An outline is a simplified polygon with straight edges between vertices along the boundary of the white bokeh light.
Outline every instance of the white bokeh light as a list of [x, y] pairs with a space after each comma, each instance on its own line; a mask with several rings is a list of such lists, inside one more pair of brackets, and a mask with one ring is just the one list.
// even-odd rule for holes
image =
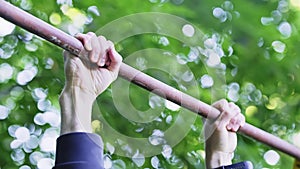
[[29, 166], [25, 165], [23, 166], [22, 166], [18, 169], [31, 169]]
[[35, 88], [32, 92], [32, 97], [36, 100], [42, 100], [46, 99], [48, 93], [47, 89], [39, 88]]
[[37, 104], [38, 109], [41, 111], [46, 111], [50, 109], [51, 107], [51, 101], [47, 99], [43, 100], [39, 100]]
[[25, 142], [30, 139], [30, 134], [29, 130], [25, 127], [20, 127], [16, 130], [15, 135], [16, 139], [21, 141], [24, 142]]
[[10, 111], [7, 107], [0, 105], [0, 120], [3, 120], [7, 118], [10, 112]]
[[2, 37], [10, 34], [14, 31], [15, 27], [15, 25], [7, 21], [0, 17], [0, 26], [1, 24], [0, 29], [0, 38], [2, 35]]
[[148, 139], [151, 144], [155, 146], [165, 144], [166, 142], [166, 140], [164, 138], [164, 132], [158, 129], [154, 129], [152, 134]]
[[163, 146], [162, 155], [167, 159], [169, 159], [172, 155], [172, 151], [173, 151], [171, 146], [169, 145], [165, 145]]
[[53, 128], [48, 128], [44, 133], [44, 134], [40, 140], [40, 146], [39, 144], [41, 151], [46, 152], [51, 152], [51, 153], [55, 152], [56, 148], [56, 139], [58, 138], [59, 134], [58, 130], [56, 129], [58, 128], [51, 127]]
[[145, 161], [145, 156], [143, 154], [139, 153], [138, 149], [134, 155], [133, 154], [132, 160], [138, 167], [142, 167], [144, 165]]
[[214, 52], [211, 52], [208, 57], [208, 60], [206, 62], [208, 66], [213, 67], [214, 67], [220, 64], [221, 62], [221, 60], [218, 54]]
[[206, 48], [213, 49], [217, 47], [217, 44], [216, 39], [212, 38], [209, 38], [204, 41], [204, 45]]
[[283, 53], [285, 50], [286, 46], [283, 42], [279, 41], [273, 41], [272, 44], [273, 49], [277, 52], [279, 53]]
[[278, 26], [278, 28], [279, 32], [285, 37], [287, 38], [291, 36], [292, 32], [292, 28], [290, 24], [288, 22], [284, 22], [282, 23]]
[[34, 65], [33, 67], [26, 69], [18, 73], [17, 78], [17, 83], [21, 85], [25, 85], [29, 82], [33, 80], [33, 79], [36, 75], [38, 71], [36, 67]]
[[200, 80], [201, 86], [203, 88], [208, 88], [213, 86], [214, 82], [212, 77], [206, 74], [202, 76]]
[[261, 19], [261, 23], [266, 26], [267, 25], [269, 25], [273, 23], [274, 22], [274, 18], [270, 17], [262, 17]]
[[190, 37], [194, 36], [195, 32], [195, 30], [193, 26], [189, 24], [187, 24], [182, 27], [182, 31], [185, 36]]
[[40, 141], [40, 145], [39, 145], [42, 151], [47, 152], [54, 152], [55, 150], [56, 140], [50, 136], [43, 136], [41, 140]]
[[110, 156], [108, 155], [104, 155], [103, 159], [104, 163], [104, 169], [110, 169], [112, 166], [112, 161]]
[[191, 71], [187, 71], [183, 73], [181, 78], [182, 78], [183, 81], [188, 82], [192, 81], [194, 79], [194, 75]]
[[151, 163], [152, 167], [156, 169], [157, 168], [159, 167], [159, 160], [157, 156], [155, 156], [151, 158]]
[[18, 140], [13, 140], [10, 144], [10, 148], [12, 149], [16, 149], [22, 145], [24, 143], [22, 141]]
[[7, 80], [11, 79], [13, 75], [14, 69], [12, 66], [7, 63], [4, 63], [0, 65], [0, 83], [2, 83], [6, 81]]
[[52, 169], [52, 168], [54, 165], [54, 160], [50, 158], [43, 158], [39, 160], [37, 164], [38, 169]]
[[170, 109], [168, 110], [176, 111], [180, 109], [180, 106], [170, 101], [166, 100], [165, 99], [165, 104], [166, 108]]
[[158, 42], [160, 44], [164, 46], [168, 46], [170, 43], [167, 37], [163, 36], [162, 38], [161, 36]]
[[228, 88], [228, 92], [227, 95], [228, 99], [234, 102], [237, 102], [239, 99], [239, 93], [240, 87], [238, 83], [232, 82], [234, 83], [229, 84]]
[[40, 151], [36, 151], [32, 153], [31, 153], [29, 157], [30, 162], [32, 163], [30, 164], [37, 165], [38, 161], [43, 158], [44, 158], [44, 157], [43, 153], [39, 152]]
[[44, 113], [44, 117], [43, 117], [46, 123], [47, 122], [49, 124], [53, 127], [59, 127], [60, 125], [60, 116], [56, 113], [52, 111], [48, 111]]
[[219, 7], [217, 7], [213, 9], [213, 16], [220, 20], [220, 22], [225, 22], [227, 19], [227, 15], [226, 11], [225, 11], [221, 8]]
[[273, 150], [271, 150], [267, 151], [264, 155], [264, 158], [267, 164], [268, 163], [270, 165], [275, 165], [279, 162], [280, 158], [280, 156], [277, 152]]

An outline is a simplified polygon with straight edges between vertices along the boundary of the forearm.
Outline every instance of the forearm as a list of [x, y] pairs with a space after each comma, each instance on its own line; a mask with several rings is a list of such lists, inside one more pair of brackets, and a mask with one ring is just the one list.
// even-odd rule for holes
[[61, 134], [64, 134], [72, 132], [92, 132], [91, 124], [91, 120], [92, 106], [95, 99], [94, 97], [91, 97], [91, 95], [82, 91], [83, 90], [78, 87], [65, 87], [59, 99], [60, 103], [61, 111]]

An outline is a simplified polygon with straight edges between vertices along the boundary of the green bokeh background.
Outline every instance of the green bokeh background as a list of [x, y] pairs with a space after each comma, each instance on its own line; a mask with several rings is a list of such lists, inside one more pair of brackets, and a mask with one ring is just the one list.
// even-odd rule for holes
[[[68, 32], [67, 25], [72, 24], [72, 16], [63, 13], [62, 6], [69, 4], [69, 8], [76, 9], [75, 11], [89, 17], [92, 21], [81, 26], [79, 31], [86, 32], [96, 32], [103, 26], [121, 17], [142, 12], [160, 12], [175, 15], [190, 22], [205, 34], [204, 40], [213, 37], [218, 37], [218, 44], [224, 52], [221, 61], [226, 67], [222, 69], [218, 68], [209, 68], [224, 75], [226, 80], [223, 86], [219, 88], [221, 95], [232, 101], [228, 94], [233, 83], [239, 85], [238, 100], [233, 100], [240, 106], [248, 122], [294, 144], [293, 138], [300, 130], [299, 124], [300, 120], [299, 108], [300, 104], [300, 59], [299, 36], [300, 22], [300, 1], [278, 0], [246, 0], [242, 1], [200, 0], [101, 0], [69, 1], [11, 0], [10, 2], [49, 23], [53, 25], [49, 18], [55, 13], [60, 16], [61, 21], [53, 26]], [[37, 106], [37, 102], [32, 95], [34, 89], [41, 88], [45, 90], [52, 109], [59, 110], [58, 101], [58, 96], [64, 85], [62, 50], [55, 46], [35, 36], [31, 38], [28, 32], [16, 26], [12, 33], [0, 38], [0, 46], [3, 50], [8, 44], [13, 52], [12, 56], [6, 59], [0, 55], [0, 65], [8, 62], [14, 69], [12, 77], [1, 82], [0, 87], [0, 105], [10, 108], [8, 117], [0, 121], [0, 169], [14, 169], [26, 166], [32, 168], [38, 168], [30, 159], [30, 155], [34, 152], [40, 152], [45, 157], [54, 159], [55, 155], [53, 152], [45, 152], [38, 146], [26, 151], [23, 145], [12, 150], [11, 143], [15, 138], [10, 135], [8, 131], [9, 127], [13, 125], [24, 126], [30, 130], [31, 134], [41, 139], [46, 129], [53, 128], [59, 133], [59, 128], [49, 124], [39, 125], [33, 121], [37, 113], [44, 113]], [[134, 137], [144, 137], [150, 136], [154, 129], [164, 130], [173, 125], [165, 120], [169, 114], [175, 120], [179, 112], [166, 109], [159, 117], [163, 121], [155, 121], [145, 124], [134, 123], [122, 117], [114, 107], [111, 90], [107, 90], [97, 100], [103, 116], [113, 128], [121, 133]], [[157, 155], [161, 168], [205, 168], [203, 154], [204, 146], [201, 140], [202, 120], [199, 116], [191, 126], [190, 131], [179, 144], [172, 148], [172, 157], [168, 160], [161, 154]], [[168, 36], [169, 45], [164, 45], [158, 42], [164, 36], [157, 34], [143, 34], [128, 38], [116, 44], [116, 48], [124, 58], [134, 52], [147, 48], [160, 48], [172, 52], [176, 60], [176, 55], [180, 54], [186, 59], [192, 48]], [[273, 148], [271, 148], [244, 136], [240, 136], [234, 161], [251, 160], [256, 168], [292, 168], [294, 158], [275, 150], [281, 157], [275, 165], [268, 164], [264, 158], [264, 154]], [[202, 88], [200, 78], [208, 72], [207, 63], [200, 61], [206, 57], [199, 55], [199, 59], [193, 60], [187, 60], [185, 64], [190, 68], [199, 84], [198, 92], [200, 93], [199, 99], [207, 103], [212, 103], [215, 99], [210, 88]], [[142, 166], [138, 167], [131, 158], [119, 156], [106, 149], [105, 152], [113, 163], [113, 168], [153, 168], [151, 161], [152, 157], [147, 157]], [[145, 110], [149, 108], [149, 93], [132, 85], [130, 89], [130, 95], [133, 105], [140, 110]], [[16, 79], [19, 72], [25, 69], [26, 65], [35, 65], [38, 71], [35, 77], [24, 85], [19, 85]], [[164, 72], [150, 70], [145, 72], [179, 89], [182, 82], [177, 81]], [[101, 133], [103, 131], [100, 114], [96, 111], [93, 115], [95, 131]], [[279, 25], [286, 22], [291, 26], [291, 34], [287, 37], [281, 34], [279, 30]], [[222, 21], [213, 15], [213, 10], [221, 7], [226, 13], [227, 19]], [[20, 161], [13, 160], [12, 154], [19, 151], [23, 151], [25, 156]], [[278, 52], [272, 43], [279, 40], [285, 47], [283, 52]], [[268, 24], [262, 24], [263, 16], [273, 19]], [[35, 50], [28, 50], [28, 45], [35, 45]], [[136, 132], [136, 128], [143, 128], [143, 132]], [[53, 63], [49, 65], [49, 58]], [[99, 13], [95, 12], [96, 7]], [[118, 29], [123, 29], [122, 25]]]

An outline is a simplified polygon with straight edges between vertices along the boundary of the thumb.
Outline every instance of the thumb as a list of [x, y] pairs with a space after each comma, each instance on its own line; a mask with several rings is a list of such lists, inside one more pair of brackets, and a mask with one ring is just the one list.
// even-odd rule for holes
[[122, 57], [115, 49], [113, 45], [109, 50], [108, 52], [109, 58], [111, 62], [108, 68], [110, 71], [114, 72], [118, 72], [122, 62]]

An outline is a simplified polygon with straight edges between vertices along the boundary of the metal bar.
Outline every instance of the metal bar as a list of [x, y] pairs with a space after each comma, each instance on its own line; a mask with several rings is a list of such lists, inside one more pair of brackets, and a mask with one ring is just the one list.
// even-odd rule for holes
[[[43, 21], [28, 13], [18, 8], [3, 0], [0, 0], [0, 16], [9, 21], [43, 38], [64, 49], [69, 51], [74, 54], [77, 55], [84, 49], [81, 42], [75, 38], [60, 30]], [[146, 89], [150, 91], [161, 91], [155, 94], [157, 94], [164, 97], [169, 100], [206, 118], [207, 118], [209, 114], [209, 118], [216, 118], [220, 113], [218, 110], [207, 104], [184, 93], [153, 78], [123, 63], [122, 63], [119, 74], [123, 78], [134, 83], [141, 87]], [[296, 158], [300, 160], [300, 149], [297, 147], [273, 135], [250, 124], [246, 123], [247, 124], [240, 128], [239, 132], [254, 139], [279, 150]]]

